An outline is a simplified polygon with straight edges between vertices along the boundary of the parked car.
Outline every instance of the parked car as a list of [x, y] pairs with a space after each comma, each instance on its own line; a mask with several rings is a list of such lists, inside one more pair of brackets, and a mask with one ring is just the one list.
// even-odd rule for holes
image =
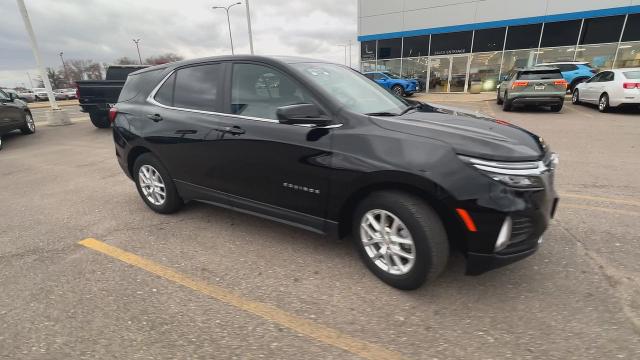
[[35, 95], [33, 91], [34, 90], [26, 89], [24, 90], [19, 92], [18, 94], [20, 99], [27, 102], [34, 102], [35, 100]]
[[[407, 100], [393, 95], [346, 66], [314, 60], [288, 57], [278, 58], [245, 55], [205, 58], [152, 67], [130, 74], [116, 105], [110, 109], [116, 155], [121, 168], [135, 183], [142, 200], [155, 212], [166, 214], [179, 210], [186, 201], [200, 201], [246, 212], [319, 233], [353, 237], [361, 257], [372, 272], [385, 282], [400, 289], [414, 289], [443, 271], [451, 249], [461, 249], [467, 256], [467, 273], [476, 275], [534, 254], [554, 212], [558, 198], [552, 182], [558, 158], [540, 137], [506, 122], [455, 109]], [[260, 84], [278, 84], [266, 89]]]
[[47, 92], [45, 88], [33, 88], [32, 90], [34, 94], [34, 101], [46, 101], [48, 100], [48, 96]]
[[510, 111], [515, 106], [522, 105], [545, 106], [549, 106], [551, 111], [558, 112], [562, 109], [567, 87], [567, 81], [563, 78], [559, 69], [554, 67], [529, 67], [531, 68], [516, 69], [509, 73], [503, 80], [498, 87], [497, 94], [497, 103], [503, 105], [503, 111]]
[[363, 74], [368, 78], [374, 81], [383, 87], [390, 90], [395, 94], [399, 96], [411, 96], [416, 92], [420, 91], [420, 86], [418, 80], [412, 79], [404, 79], [396, 75], [389, 72], [368, 72]]
[[105, 80], [85, 80], [76, 82], [77, 90], [77, 95], [82, 112], [87, 112], [93, 125], [99, 128], [106, 128], [110, 127], [110, 123], [108, 119], [109, 108], [116, 103], [119, 95], [129, 74], [138, 70], [148, 67], [148, 65], [112, 65], [107, 68]]
[[59, 93], [61, 99], [64, 100], [75, 99], [77, 98], [76, 89], [70, 88], [66, 88], [68, 89], [60, 89], [56, 90], [56, 99], [58, 99], [58, 95]]
[[588, 103], [597, 104], [599, 111], [606, 112], [615, 107], [627, 107], [631, 106], [636, 107], [640, 106], [640, 68], [625, 68], [619, 69], [604, 71], [597, 74], [586, 82], [579, 84], [573, 92], [572, 100], [573, 104]]
[[554, 62], [550, 63], [544, 63], [535, 65], [541, 67], [554, 67], [559, 68], [561, 72], [563, 77], [569, 85], [569, 90], [573, 91], [578, 84], [586, 81], [592, 77], [593, 75], [597, 73], [597, 70], [591, 67], [591, 65], [587, 62]]
[[59, 101], [60, 100], [66, 100], [67, 98], [66, 94], [60, 89], [58, 89], [53, 91], [55, 99], [55, 100]]
[[24, 135], [33, 134], [35, 131], [35, 124], [27, 103], [17, 98], [17, 95], [13, 92], [8, 93], [0, 89], [0, 149], [2, 149], [2, 136], [7, 133], [19, 129]]

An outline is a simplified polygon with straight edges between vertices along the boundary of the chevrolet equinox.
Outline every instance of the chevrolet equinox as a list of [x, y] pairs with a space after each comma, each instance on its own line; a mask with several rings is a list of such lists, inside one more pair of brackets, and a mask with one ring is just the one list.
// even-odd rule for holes
[[194, 200], [242, 211], [319, 233], [343, 237], [351, 235], [366, 266], [385, 283], [401, 289], [413, 289], [434, 278], [445, 268], [451, 250], [463, 251], [467, 259], [467, 274], [476, 275], [532, 255], [537, 249], [558, 201], [553, 182], [557, 159], [542, 138], [509, 123], [447, 107], [407, 100], [394, 95], [348, 67], [321, 61], [289, 57], [225, 56], [184, 61], [147, 68], [130, 74], [117, 103], [109, 112], [119, 165], [134, 182], [143, 201], [156, 213], [175, 213], [186, 202]]

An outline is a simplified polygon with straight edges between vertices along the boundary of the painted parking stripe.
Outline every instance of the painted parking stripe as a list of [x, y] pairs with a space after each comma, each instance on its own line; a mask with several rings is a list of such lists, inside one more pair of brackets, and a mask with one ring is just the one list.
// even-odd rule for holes
[[558, 206], [561, 208], [571, 208], [589, 210], [605, 212], [617, 214], [636, 216], [640, 216], [640, 212], [631, 211], [625, 210], [598, 207], [565, 203]]
[[560, 197], [564, 197], [578, 199], [594, 201], [607, 202], [617, 203], [620, 204], [636, 206], [640, 206], [640, 201], [613, 198], [603, 197], [591, 196], [578, 194], [566, 193], [559, 193]]
[[92, 238], [87, 238], [78, 243], [86, 247], [181, 285], [209, 296], [222, 302], [276, 323], [321, 342], [337, 347], [367, 359], [398, 359], [403, 358], [401, 354], [377, 345], [356, 339], [331, 328], [325, 326], [289, 313], [271, 305], [247, 299], [219, 286], [209, 284], [203, 281], [191, 278], [174, 270], [113, 246]]

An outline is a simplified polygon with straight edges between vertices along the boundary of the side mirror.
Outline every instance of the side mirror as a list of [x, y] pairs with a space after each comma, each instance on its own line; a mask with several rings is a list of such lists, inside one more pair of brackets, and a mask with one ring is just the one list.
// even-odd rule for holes
[[278, 119], [281, 124], [300, 125], [309, 125], [324, 126], [329, 124], [330, 120], [327, 116], [322, 114], [320, 110], [316, 105], [305, 103], [301, 104], [297, 104], [280, 107], [277, 109], [276, 114]]

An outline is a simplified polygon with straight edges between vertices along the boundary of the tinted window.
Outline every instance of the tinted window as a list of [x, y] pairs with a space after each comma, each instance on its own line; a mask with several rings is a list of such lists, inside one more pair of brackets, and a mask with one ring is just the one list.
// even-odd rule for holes
[[602, 77], [604, 73], [600, 73], [594, 76], [589, 80], [586, 82], [592, 83], [599, 82]]
[[626, 71], [628, 72], [623, 72], [624, 76], [628, 79], [631, 79], [636, 80], [640, 79], [640, 71]]
[[472, 31], [466, 31], [464, 32], [460, 32], [441, 34], [432, 35], [431, 40], [431, 48], [430, 55], [443, 55], [467, 53], [470, 52], [472, 33]]
[[222, 64], [209, 64], [189, 67], [180, 69], [176, 72], [174, 98], [173, 102], [175, 107], [190, 109], [209, 111], [218, 111], [218, 88], [222, 80], [221, 74]]
[[378, 73], [374, 73], [373, 75], [373, 79], [375, 80], [379, 80], [385, 78], [387, 78], [382, 75], [383, 74]]
[[540, 36], [542, 24], [533, 24], [529, 25], [513, 26], [508, 28], [507, 40], [505, 49], [507, 50], [538, 48]]
[[628, 17], [623, 36], [622, 41], [640, 41], [640, 14], [629, 14]]
[[581, 20], [574, 20], [570, 21], [545, 23], [542, 38], [541, 47], [552, 47], [572, 45], [576, 45], [578, 38], [581, 24]]
[[614, 73], [612, 72], [604, 72], [600, 79], [600, 82], [606, 82], [613, 81], [614, 79]]
[[146, 89], [144, 95], [147, 95], [157, 84], [160, 80], [160, 76], [163, 69], [158, 69], [160, 70], [148, 71], [135, 75], [128, 76], [124, 86], [118, 98], [118, 102], [123, 102], [131, 100], [142, 91]]
[[539, 70], [533, 71], [524, 71], [519, 74], [518, 79], [521, 80], [542, 80], [557, 79], [561, 79], [563, 74], [558, 70], [547, 70], [543, 71]]
[[3, 100], [9, 100], [9, 96], [4, 91], [0, 90], [0, 99]]
[[625, 16], [612, 16], [610, 17], [606, 17], [589, 19], [585, 19], [581, 37], [580, 44], [588, 44], [609, 43], [618, 42], [624, 22]]
[[374, 79], [374, 75], [370, 73], [366, 73], [368, 74], [364, 74], [366, 78], [367, 76], [367, 78], [372, 80]]
[[231, 113], [235, 114], [252, 117], [277, 120], [276, 112], [279, 107], [296, 104], [305, 103], [311, 103], [311, 97], [289, 77], [277, 70], [262, 65], [244, 64], [235, 64], [233, 68]]
[[165, 105], [172, 106], [174, 105], [174, 99], [173, 99], [175, 84], [175, 73], [166, 80], [157, 92], [154, 99], [160, 103]]
[[361, 59], [362, 61], [371, 60], [375, 60], [376, 56], [376, 42], [375, 40], [373, 41], [366, 41], [361, 43]]
[[428, 56], [429, 44], [430, 39], [428, 35], [424, 36], [406, 37], [404, 38], [403, 53], [403, 57], [409, 57]]
[[378, 55], [378, 59], [382, 59], [401, 58], [402, 41], [401, 37], [396, 39], [392, 39], [378, 40], [377, 47]]
[[474, 40], [473, 51], [478, 52], [501, 51], [503, 47], [506, 28], [495, 28], [489, 29], [479, 30], [475, 31]]

